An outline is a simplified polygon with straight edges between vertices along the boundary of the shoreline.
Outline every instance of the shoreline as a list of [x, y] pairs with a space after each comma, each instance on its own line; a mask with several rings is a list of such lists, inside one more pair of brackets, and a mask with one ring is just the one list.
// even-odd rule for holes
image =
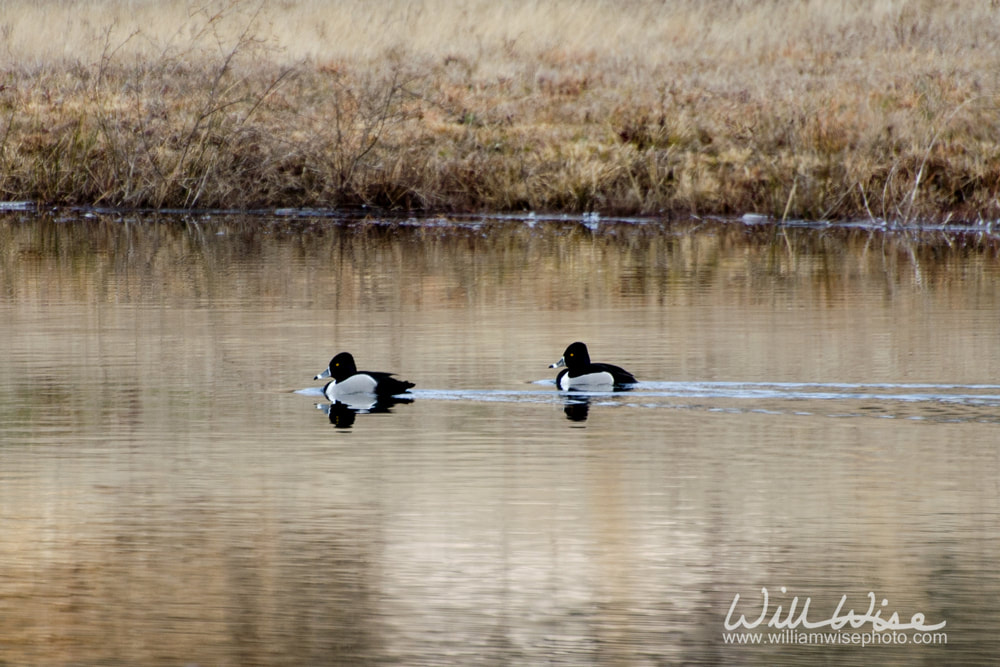
[[529, 232], [556, 227], [577, 230], [595, 236], [616, 236], [634, 229], [641, 234], [677, 234], [705, 228], [740, 228], [751, 234], [767, 234], [777, 241], [786, 233], [797, 231], [895, 236], [914, 246], [943, 243], [951, 248], [957, 241], [964, 250], [975, 247], [995, 254], [1000, 247], [1000, 221], [964, 221], [953, 219], [941, 221], [912, 220], [908, 223], [875, 219], [814, 220], [791, 218], [784, 220], [753, 213], [740, 216], [708, 215], [602, 215], [597, 212], [493, 212], [389, 210], [370, 207], [319, 208], [296, 208], [276, 207], [251, 209], [229, 208], [225, 209], [139, 208], [80, 205], [56, 205], [30, 201], [0, 202], [0, 223], [12, 217], [75, 219], [83, 221], [182, 221], [186, 224], [216, 223], [227, 219], [260, 221], [276, 228], [317, 228], [328, 224], [340, 227], [377, 229], [421, 228], [428, 231], [461, 230], [525, 230]]

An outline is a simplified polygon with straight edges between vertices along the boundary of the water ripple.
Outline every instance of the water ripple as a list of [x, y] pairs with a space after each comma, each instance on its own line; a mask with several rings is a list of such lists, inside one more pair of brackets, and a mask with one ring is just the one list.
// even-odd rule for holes
[[[547, 388], [554, 384], [552, 380], [539, 380], [529, 384], [536, 388], [519, 390], [467, 389], [413, 389], [407, 396], [417, 401], [437, 401], [509, 403], [527, 403], [561, 405], [584, 404], [595, 407], [660, 408], [679, 410], [693, 409], [716, 413], [815, 416], [842, 418], [859, 417], [959, 423], [966, 422], [1000, 423], [1000, 384], [906, 383], [776, 382], [640, 382], [627, 391], [607, 392], [562, 392]], [[296, 391], [306, 396], [323, 397], [320, 388], [309, 388]]]

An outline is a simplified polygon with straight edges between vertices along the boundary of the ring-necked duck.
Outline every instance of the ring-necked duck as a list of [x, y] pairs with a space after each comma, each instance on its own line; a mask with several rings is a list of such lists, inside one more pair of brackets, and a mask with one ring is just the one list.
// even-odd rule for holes
[[629, 372], [620, 367], [611, 364], [591, 362], [588, 350], [585, 344], [581, 342], [574, 342], [567, 347], [562, 358], [548, 367], [552, 368], [565, 367], [558, 375], [556, 379], [556, 384], [559, 389], [565, 391], [573, 390], [596, 391], [621, 388], [625, 385], [633, 384], [637, 382], [634, 376]]
[[392, 373], [383, 372], [357, 371], [353, 356], [347, 352], [341, 352], [331, 359], [328, 368], [317, 375], [313, 379], [323, 379], [331, 376], [332, 380], [323, 389], [325, 395], [329, 400], [334, 401], [339, 397], [355, 394], [373, 394], [377, 396], [390, 396], [406, 392], [414, 383], [395, 378]]

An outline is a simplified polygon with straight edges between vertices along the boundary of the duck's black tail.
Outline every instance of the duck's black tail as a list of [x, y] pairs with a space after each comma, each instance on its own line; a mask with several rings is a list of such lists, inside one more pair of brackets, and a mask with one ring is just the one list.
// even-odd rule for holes
[[379, 396], [390, 396], [400, 394], [415, 386], [412, 382], [398, 379], [387, 375], [379, 380], [376, 391]]

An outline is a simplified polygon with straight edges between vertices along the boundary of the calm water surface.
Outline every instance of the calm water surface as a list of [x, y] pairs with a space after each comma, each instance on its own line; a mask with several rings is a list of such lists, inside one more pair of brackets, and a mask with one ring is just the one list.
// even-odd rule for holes
[[[526, 664], [990, 664], [997, 658], [1000, 621], [1000, 244], [995, 237], [854, 228], [779, 229], [741, 224], [509, 220], [392, 222], [267, 218], [48, 217], [9, 213], [0, 224], [0, 664], [81, 665]], [[363, 369], [394, 371], [417, 384], [408, 403], [332, 410], [311, 379], [340, 350], [352, 351]], [[621, 364], [641, 379], [634, 391], [583, 396], [558, 393], [549, 366], [574, 339], [586, 341], [595, 359]], [[795, 622], [807, 598], [813, 630]], [[871, 615], [899, 622], [877, 634]], [[920, 613], [928, 632], [905, 627]]]

